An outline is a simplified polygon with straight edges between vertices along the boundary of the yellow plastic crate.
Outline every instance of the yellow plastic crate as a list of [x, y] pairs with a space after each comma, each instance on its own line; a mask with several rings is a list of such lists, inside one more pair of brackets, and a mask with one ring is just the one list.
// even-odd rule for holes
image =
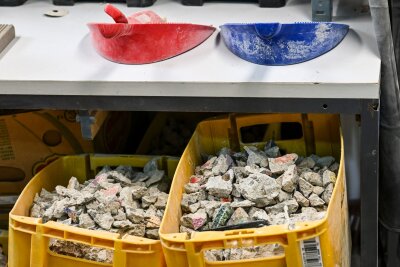
[[[172, 185], [167, 206], [160, 229], [160, 235], [167, 266], [192, 267], [219, 266], [241, 267], [245, 266], [258, 267], [303, 267], [300, 244], [302, 240], [319, 237], [323, 263], [323, 267], [347, 267], [350, 263], [350, 240], [348, 226], [348, 215], [344, 165], [343, 142], [340, 131], [339, 117], [335, 115], [267, 114], [269, 115], [256, 115], [242, 116], [235, 118], [218, 118], [205, 121], [199, 124], [179, 162]], [[184, 185], [189, 182], [189, 178], [194, 172], [195, 167], [201, 164], [201, 154], [215, 154], [223, 147], [229, 147], [242, 149], [245, 144], [241, 142], [240, 129], [246, 126], [262, 124], [270, 124], [272, 131], [279, 130], [280, 122], [297, 122], [302, 125], [303, 137], [295, 140], [277, 140], [277, 144], [283, 149], [304, 156], [314, 153], [320, 156], [333, 155], [340, 164], [337, 180], [326, 216], [323, 220], [308, 222], [296, 223], [296, 230], [288, 230], [287, 225], [276, 225], [259, 228], [216, 232], [218, 231], [198, 232], [194, 233], [191, 238], [187, 238], [186, 233], [179, 233], [179, 224], [182, 213], [180, 204], [182, 197]], [[209, 262], [204, 257], [204, 251], [212, 249], [222, 249], [263, 245], [265, 244], [279, 244], [284, 247], [284, 255], [270, 257], [235, 261]], [[265, 144], [249, 144], [260, 146]]]
[[[83, 229], [51, 221], [42, 224], [42, 219], [29, 217], [29, 212], [36, 192], [40, 192], [42, 187], [51, 192], [58, 185], [67, 185], [71, 176], [76, 176], [81, 183], [90, 178], [104, 165], [112, 166], [127, 165], [138, 167], [142, 167], [153, 157], [147, 156], [87, 155], [61, 157], [41, 171], [30, 181], [21, 194], [10, 214], [9, 231], [9, 267], [65, 267], [69, 266], [80, 267], [112, 266], [117, 267], [139, 266], [152, 267], [159, 267], [166, 266], [162, 251], [160, 241], [140, 237], [128, 236], [121, 239], [119, 234]], [[101, 263], [57, 254], [49, 250], [48, 246], [50, 237], [67, 241], [78, 242], [90, 245], [114, 250], [113, 264]], [[179, 159], [172, 157], [160, 157], [158, 163], [160, 168], [166, 171], [168, 177], [172, 179]]]

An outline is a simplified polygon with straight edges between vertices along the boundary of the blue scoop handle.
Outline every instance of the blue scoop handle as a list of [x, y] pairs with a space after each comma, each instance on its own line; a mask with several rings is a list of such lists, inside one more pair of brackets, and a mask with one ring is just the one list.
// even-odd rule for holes
[[259, 37], [265, 40], [271, 39], [272, 38], [278, 34], [281, 30], [282, 25], [279, 23], [270, 23], [266, 24], [265, 23], [261, 24], [254, 24], [254, 27], [256, 32]]

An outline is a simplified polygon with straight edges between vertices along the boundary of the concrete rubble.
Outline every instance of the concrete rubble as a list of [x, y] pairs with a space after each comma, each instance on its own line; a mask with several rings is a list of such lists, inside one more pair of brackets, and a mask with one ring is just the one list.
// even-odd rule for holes
[[254, 246], [242, 248], [238, 248], [222, 249], [218, 250], [216, 249], [205, 251], [204, 256], [206, 260], [210, 262], [223, 261], [233, 261], [247, 259], [263, 258], [275, 256], [283, 255], [284, 253], [283, 247], [277, 244], [270, 244], [266, 245]]
[[50, 250], [58, 254], [79, 258], [89, 260], [105, 263], [111, 264], [113, 260], [113, 250], [109, 249], [99, 248], [88, 245], [75, 242], [65, 241], [60, 240], [56, 239], [50, 239], [49, 246]]
[[[320, 220], [325, 217], [328, 204], [331, 199], [339, 166], [331, 156], [321, 157], [314, 155], [303, 158], [294, 153], [286, 154], [281, 154], [281, 150], [273, 142], [269, 142], [263, 150], [246, 145], [243, 152], [236, 153], [225, 147], [215, 156], [209, 156], [207, 161], [202, 165], [195, 168], [195, 173], [184, 187], [184, 192], [181, 204], [182, 214], [180, 232], [190, 234], [194, 231], [211, 231], [215, 228], [262, 220], [267, 221], [269, 225], [287, 224], [295, 228], [295, 223]], [[256, 247], [210, 250], [205, 252], [205, 258], [209, 261], [218, 261], [246, 259], [271, 256], [282, 252], [282, 247], [278, 245], [264, 245]]]
[[[80, 183], [76, 177], [71, 177], [67, 187], [58, 185], [52, 193], [43, 188], [35, 197], [31, 209], [31, 217], [42, 218], [42, 222], [55, 221], [72, 226], [93, 230], [98, 230], [118, 233], [122, 236], [127, 234], [154, 239], [159, 239], [158, 232], [167, 202], [168, 196], [167, 192], [160, 191], [159, 185], [168, 181], [165, 172], [157, 169], [157, 158], [154, 158], [143, 168], [143, 172], [128, 166], [120, 166], [113, 170], [106, 166], [92, 179]], [[105, 249], [88, 246], [83, 244], [58, 240], [54, 240], [50, 245], [51, 250], [61, 254], [107, 263], [112, 262], [113, 252]], [[190, 205], [206, 199], [205, 193], [199, 189], [195, 193], [191, 193], [187, 200]], [[196, 212], [198, 208], [187, 210]], [[207, 214], [204, 219], [206, 223]], [[196, 228], [192, 223], [192, 228]], [[200, 207], [200, 203], [196, 204]]]

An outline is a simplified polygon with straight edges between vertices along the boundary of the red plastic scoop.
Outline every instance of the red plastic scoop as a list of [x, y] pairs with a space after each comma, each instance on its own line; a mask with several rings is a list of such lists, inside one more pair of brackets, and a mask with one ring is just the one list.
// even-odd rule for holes
[[165, 23], [165, 20], [152, 11], [148, 10], [137, 12], [128, 17], [127, 17], [118, 9], [114, 6], [110, 4], [107, 4], [104, 9], [105, 12], [113, 18], [116, 23], [129, 23], [134, 24], [155, 23]]
[[156, 62], [176, 56], [185, 52], [197, 46], [207, 39], [216, 29], [210, 26], [181, 23], [165, 23], [164, 20], [152, 11], [141, 11], [126, 18], [123, 13], [113, 6], [109, 4], [105, 8], [105, 12], [111, 16], [118, 23], [113, 24], [105, 23], [88, 23], [91, 34], [92, 42], [97, 52], [107, 59], [118, 63], [131, 64], [143, 64]]

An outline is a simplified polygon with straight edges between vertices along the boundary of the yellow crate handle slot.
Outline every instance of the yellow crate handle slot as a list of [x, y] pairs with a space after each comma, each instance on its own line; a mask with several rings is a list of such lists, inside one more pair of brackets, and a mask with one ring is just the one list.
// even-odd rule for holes
[[[240, 115], [230, 114], [229, 119], [230, 125], [228, 132], [230, 147], [237, 152], [244, 144], [242, 141], [241, 128], [246, 127], [265, 124], [270, 124], [270, 125], [264, 135], [262, 142], [249, 143], [248, 145], [254, 145], [260, 148], [262, 146], [271, 139], [279, 139], [281, 134], [281, 124], [287, 122], [299, 123], [302, 127], [302, 137], [297, 140], [295, 148], [293, 152], [303, 155], [308, 155], [315, 152], [314, 139], [312, 123], [305, 114], [268, 114], [268, 117], [264, 114]], [[277, 142], [280, 147], [285, 148], [285, 143], [289, 142], [293, 145], [294, 140], [278, 140]]]

